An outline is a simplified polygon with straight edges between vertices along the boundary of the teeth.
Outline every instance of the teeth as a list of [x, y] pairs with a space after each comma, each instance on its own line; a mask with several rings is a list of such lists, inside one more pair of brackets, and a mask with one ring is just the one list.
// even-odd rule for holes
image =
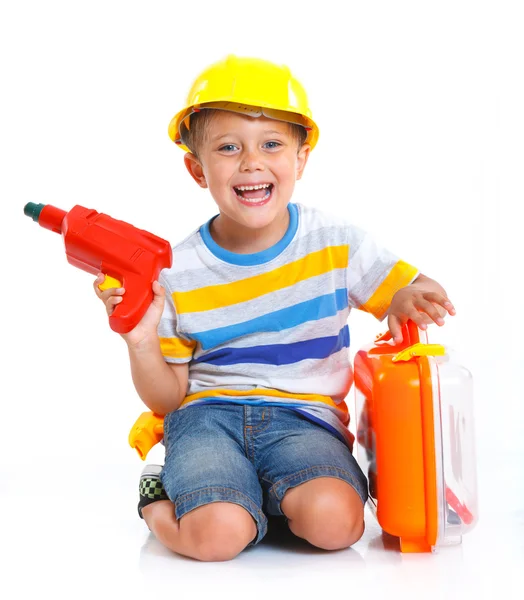
[[252, 186], [236, 186], [236, 190], [237, 189], [241, 191], [250, 191], [255, 190], [264, 189], [268, 188], [271, 184], [267, 183], [268, 184], [263, 184]]

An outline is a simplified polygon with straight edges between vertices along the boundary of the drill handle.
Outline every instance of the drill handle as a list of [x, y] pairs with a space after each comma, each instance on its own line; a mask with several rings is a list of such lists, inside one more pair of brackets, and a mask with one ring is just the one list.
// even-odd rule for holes
[[109, 323], [112, 330], [118, 333], [123, 334], [127, 333], [133, 329], [140, 321], [146, 312], [154, 297], [152, 286], [153, 281], [158, 277], [158, 273], [153, 275], [149, 284], [146, 283], [144, 277], [134, 273], [118, 273], [118, 270], [107, 264], [102, 264], [101, 270], [106, 276], [106, 280], [98, 287], [105, 290], [109, 287], [125, 287], [125, 292], [120, 303], [116, 305], [113, 312], [109, 318]]

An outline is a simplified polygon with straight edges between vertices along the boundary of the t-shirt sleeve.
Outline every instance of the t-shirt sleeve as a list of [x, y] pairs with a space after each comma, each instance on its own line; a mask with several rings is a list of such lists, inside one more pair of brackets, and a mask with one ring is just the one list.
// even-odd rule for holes
[[158, 328], [158, 333], [162, 354], [166, 362], [180, 364], [187, 363], [191, 361], [196, 344], [194, 340], [189, 339], [178, 331], [176, 310], [168, 283], [161, 273], [159, 277], [159, 282], [166, 290], [164, 309]]
[[371, 234], [351, 224], [348, 228], [349, 240], [349, 256], [347, 273], [349, 304], [353, 307], [371, 314], [379, 320], [384, 320], [394, 295], [398, 290], [410, 284], [415, 280], [419, 273], [417, 268], [401, 260], [387, 249], [378, 244]]

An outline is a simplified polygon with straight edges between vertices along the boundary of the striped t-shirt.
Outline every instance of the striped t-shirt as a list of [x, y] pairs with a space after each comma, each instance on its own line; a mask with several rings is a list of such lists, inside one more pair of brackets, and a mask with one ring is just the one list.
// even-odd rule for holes
[[312, 208], [298, 204], [289, 204], [289, 226], [283, 238], [274, 246], [255, 254], [238, 254], [227, 251], [216, 244], [210, 233], [211, 220], [173, 248], [173, 266], [162, 271], [159, 280], [166, 290], [165, 309], [158, 329], [163, 357], [170, 363], [190, 363], [187, 395], [179, 410], [195, 405], [230, 403], [287, 407], [322, 425], [352, 446], [353, 438], [348, 429], [349, 415], [345, 400], [353, 380], [349, 354], [350, 337], [347, 322], [351, 308], [356, 308], [370, 313], [379, 319], [384, 318], [394, 293], [414, 280], [418, 273], [416, 269], [377, 244], [362, 230]]

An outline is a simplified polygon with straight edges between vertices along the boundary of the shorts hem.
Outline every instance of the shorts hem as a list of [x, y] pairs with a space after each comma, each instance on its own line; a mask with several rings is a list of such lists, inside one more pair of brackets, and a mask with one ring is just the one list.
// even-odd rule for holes
[[273, 498], [280, 515], [284, 514], [281, 510], [280, 505], [285, 493], [290, 489], [313, 479], [324, 477], [329, 477], [342, 480], [349, 484], [357, 493], [363, 504], [367, 502], [368, 496], [368, 492], [353, 474], [341, 468], [327, 465], [325, 466], [316, 466], [307, 468], [291, 475], [283, 478], [273, 484], [269, 491], [269, 495]]
[[226, 487], [214, 486], [204, 488], [182, 495], [174, 502], [176, 519], [179, 519], [189, 512], [199, 507], [216, 502], [227, 502], [239, 505], [249, 512], [256, 524], [257, 530], [257, 535], [248, 545], [255, 545], [260, 542], [267, 532], [267, 518], [260, 508], [246, 495], [239, 491]]

